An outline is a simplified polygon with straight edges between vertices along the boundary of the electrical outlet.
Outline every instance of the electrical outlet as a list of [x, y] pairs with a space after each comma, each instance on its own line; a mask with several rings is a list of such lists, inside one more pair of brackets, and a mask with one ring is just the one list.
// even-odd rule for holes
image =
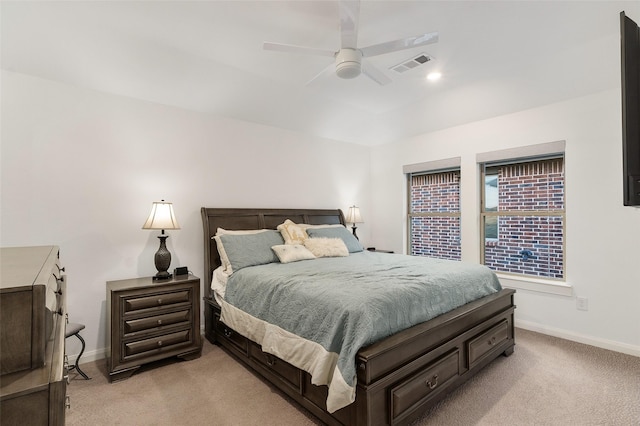
[[576, 300], [576, 306], [578, 310], [587, 311], [588, 311], [588, 299], [585, 297], [577, 297]]

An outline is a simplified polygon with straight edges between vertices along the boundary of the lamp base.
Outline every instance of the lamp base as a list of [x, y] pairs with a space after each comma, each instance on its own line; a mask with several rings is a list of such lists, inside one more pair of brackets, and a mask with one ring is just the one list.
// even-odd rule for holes
[[168, 235], [162, 234], [157, 237], [160, 239], [160, 246], [158, 250], [155, 254], [154, 260], [156, 268], [158, 272], [153, 278], [154, 281], [171, 279], [172, 274], [168, 272], [171, 261], [171, 254], [168, 250], [166, 246], [166, 240], [168, 237]]
[[352, 227], [352, 232], [356, 239], [359, 240], [358, 235], [357, 237], [356, 230], [357, 228], [354, 223]]
[[157, 281], [168, 280], [172, 278], [173, 276], [172, 274], [165, 271], [161, 272], [159, 272], [154, 276], [152, 278], [153, 281]]

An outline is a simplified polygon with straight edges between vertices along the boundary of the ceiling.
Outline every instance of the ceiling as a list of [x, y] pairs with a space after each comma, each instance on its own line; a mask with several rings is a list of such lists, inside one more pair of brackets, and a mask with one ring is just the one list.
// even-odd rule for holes
[[[268, 125], [346, 142], [374, 145], [617, 87], [619, 79], [619, 48], [619, 16], [621, 10], [640, 23], [640, 2], [608, 1], [391, 1], [361, 0], [358, 39], [359, 48], [437, 30], [440, 42], [367, 59], [394, 81], [382, 87], [363, 75], [347, 81], [332, 75], [307, 83], [332, 62], [331, 58], [262, 50], [263, 41], [267, 41], [336, 50], [340, 47], [338, 2], [332, 1], [104, 1], [1, 1], [1, 64], [3, 69], [147, 101]], [[435, 59], [402, 75], [388, 69], [423, 52]], [[426, 81], [425, 74], [437, 70], [444, 76], [437, 82]]]

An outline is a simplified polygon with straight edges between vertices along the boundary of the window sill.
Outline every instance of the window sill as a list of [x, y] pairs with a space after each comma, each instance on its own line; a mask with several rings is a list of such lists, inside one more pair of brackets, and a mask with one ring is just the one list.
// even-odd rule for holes
[[573, 296], [573, 287], [565, 282], [560, 282], [552, 280], [538, 279], [530, 277], [520, 277], [509, 275], [503, 275], [498, 273], [497, 275], [502, 286], [508, 288], [519, 289], [539, 292], [564, 296]]

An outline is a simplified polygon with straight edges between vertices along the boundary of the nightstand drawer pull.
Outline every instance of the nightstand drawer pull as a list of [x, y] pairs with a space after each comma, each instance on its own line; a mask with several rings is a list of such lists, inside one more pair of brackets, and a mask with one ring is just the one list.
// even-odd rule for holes
[[157, 344], [158, 347], [161, 347], [163, 342], [161, 341], [163, 340], [159, 340]]

